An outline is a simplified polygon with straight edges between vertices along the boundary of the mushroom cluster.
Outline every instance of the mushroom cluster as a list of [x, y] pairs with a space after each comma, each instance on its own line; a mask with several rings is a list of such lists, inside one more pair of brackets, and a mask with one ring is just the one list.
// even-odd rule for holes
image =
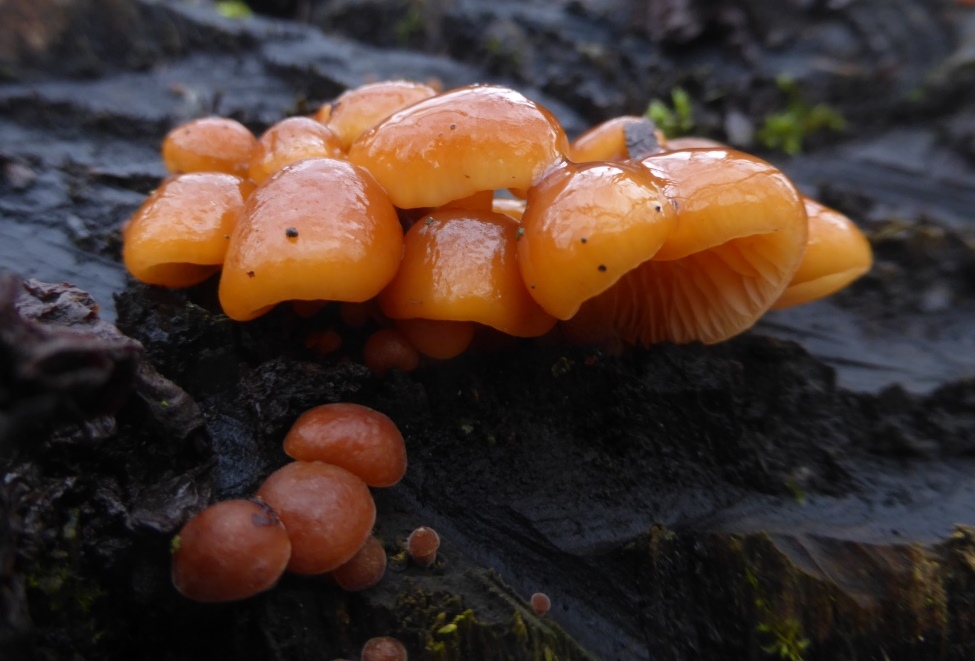
[[[783, 173], [765, 161], [707, 140], [666, 140], [642, 117], [620, 117], [595, 127], [570, 143], [554, 115], [513, 89], [476, 84], [444, 92], [416, 83], [392, 80], [350, 90], [309, 118], [287, 118], [258, 138], [234, 120], [207, 117], [176, 128], [165, 139], [162, 155], [171, 174], [123, 228], [125, 264], [136, 278], [152, 284], [184, 288], [220, 272], [219, 299], [225, 314], [238, 321], [249, 321], [288, 301], [301, 313], [314, 313], [327, 302], [342, 302], [345, 317], [380, 326], [382, 335], [366, 347], [367, 359], [379, 373], [393, 365], [408, 370], [423, 355], [441, 360], [462, 353], [484, 327], [515, 337], [538, 337], [556, 328], [569, 341], [716, 343], [748, 329], [769, 309], [799, 304], [833, 293], [870, 269], [872, 258], [869, 244], [850, 219], [803, 196]], [[310, 346], [329, 351], [341, 344], [341, 335], [329, 330], [308, 341]]]
[[404, 439], [394, 423], [382, 413], [357, 404], [335, 403], [312, 408], [297, 419], [284, 440], [284, 451], [294, 460], [271, 474], [261, 485], [254, 500], [234, 500], [215, 503], [189, 520], [174, 539], [172, 549], [172, 578], [176, 589], [188, 598], [207, 603], [244, 599], [272, 587], [285, 571], [306, 575], [329, 573], [344, 590], [357, 591], [377, 584], [386, 570], [386, 552], [371, 534], [377, 511], [369, 488], [393, 486], [404, 477], [407, 462]]

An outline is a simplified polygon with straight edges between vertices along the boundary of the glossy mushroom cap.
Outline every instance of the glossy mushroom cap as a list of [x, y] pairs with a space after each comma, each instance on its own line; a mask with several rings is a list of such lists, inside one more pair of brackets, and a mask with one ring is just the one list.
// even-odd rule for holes
[[386, 553], [382, 545], [376, 537], [370, 536], [365, 543], [350, 560], [331, 572], [331, 576], [342, 589], [348, 591], [360, 591], [378, 584], [385, 574], [387, 563]]
[[415, 564], [422, 567], [429, 567], [436, 561], [437, 555], [441, 542], [439, 534], [432, 528], [425, 526], [421, 526], [412, 531], [407, 540], [407, 552]]
[[218, 117], [207, 117], [187, 122], [175, 128], [166, 135], [162, 147], [162, 156], [166, 169], [173, 173], [200, 172], [221, 172], [246, 177], [252, 150], [257, 142], [250, 130], [235, 120]]
[[317, 406], [303, 413], [294, 423], [284, 440], [284, 452], [294, 459], [306, 461], [321, 461], [339, 466], [358, 476], [371, 487], [387, 487], [398, 483], [405, 473], [407, 465], [405, 442], [395, 423], [382, 413], [365, 406], [344, 402]]
[[190, 173], [170, 177], [146, 200], [123, 229], [123, 259], [127, 269], [137, 279], [146, 283], [171, 287], [188, 287], [202, 282], [218, 271], [223, 263], [237, 217], [253, 187], [251, 183], [232, 175], [217, 173]]
[[592, 324], [603, 318], [609, 320], [613, 330], [623, 342], [719, 342], [748, 329], [779, 298], [798, 268], [805, 250], [808, 223], [801, 195], [785, 175], [764, 161], [729, 149], [691, 149], [647, 157], [641, 163], [659, 177], [669, 182], [664, 192], [677, 205], [677, 227], [652, 259], [625, 275], [614, 287], [582, 307], [579, 323]]
[[230, 242], [219, 288], [220, 302], [226, 314], [234, 320], [245, 321], [261, 316], [283, 300], [330, 300], [360, 302], [373, 297], [391, 280], [399, 265], [403, 248], [402, 229], [395, 211], [382, 189], [367, 172], [347, 162], [331, 159], [307, 159], [284, 168], [255, 190], [242, 211]]
[[626, 273], [654, 256], [674, 230], [676, 214], [673, 206], [663, 193], [665, 182], [645, 168], [635, 164], [594, 162], [581, 164], [569, 164], [545, 177], [537, 186], [531, 189], [521, 224], [524, 233], [516, 244], [520, 271], [532, 297], [550, 314], [560, 319], [568, 319], [576, 313], [583, 302], [608, 289]]
[[554, 326], [555, 320], [541, 309], [529, 294], [519, 274], [515, 252], [519, 227], [515, 220], [500, 214], [467, 210], [443, 210], [426, 215], [407, 232], [404, 259], [399, 271], [379, 299], [383, 312], [392, 319], [415, 318], [479, 322], [515, 336], [528, 337], [542, 335]]
[[661, 132], [652, 125], [646, 117], [636, 116], [620, 116], [606, 121], [593, 127], [578, 137], [570, 144], [569, 159], [577, 163], [599, 161], [623, 161], [631, 157], [627, 139], [627, 128], [642, 124], [647, 126], [650, 139], [659, 147], [665, 140]]
[[175, 541], [172, 562], [172, 579], [177, 591], [191, 599], [204, 602], [220, 602], [244, 599], [272, 587], [284, 571], [291, 555], [291, 545], [287, 531], [273, 511], [266, 504], [249, 500], [231, 500], [218, 503], [203, 510], [184, 525]]
[[867, 239], [855, 224], [844, 215], [809, 198], [803, 198], [809, 221], [809, 232], [805, 255], [789, 285], [772, 307], [780, 309], [816, 300], [836, 292], [866, 273], [872, 267], [872, 249]]
[[362, 480], [340, 467], [320, 462], [295, 461], [273, 472], [259, 489], [258, 496], [270, 505], [279, 516], [291, 539], [292, 553], [287, 569], [298, 574], [318, 574], [333, 570], [350, 560], [368, 539], [375, 520], [376, 508], [368, 488]]
[[369, 335], [363, 347], [363, 361], [369, 370], [378, 376], [383, 377], [392, 369], [397, 369], [408, 374], [419, 366], [420, 358], [418, 350], [401, 331], [395, 328], [382, 328]]
[[367, 84], [344, 92], [332, 103], [329, 115], [326, 119], [328, 127], [338, 136], [342, 149], [347, 152], [353, 143], [363, 132], [400, 110], [422, 100], [436, 96], [437, 90], [425, 84], [402, 80], [394, 80]]
[[395, 205], [402, 208], [435, 207], [482, 191], [529, 187], [545, 172], [563, 159], [568, 146], [564, 131], [549, 112], [514, 90], [494, 86], [471, 86], [457, 89], [419, 102], [395, 114], [361, 135], [350, 148], [349, 160], [368, 169], [386, 189]]
[[262, 183], [273, 174], [285, 166], [306, 158], [344, 158], [344, 153], [338, 137], [328, 128], [315, 120], [304, 117], [293, 117], [282, 120], [270, 127], [259, 139], [253, 150], [249, 163], [249, 175], [251, 180], [258, 184]]
[[408, 657], [407, 651], [404, 645], [397, 639], [387, 636], [373, 638], [367, 641], [363, 646], [360, 657], [360, 661], [407, 661]]
[[396, 320], [396, 327], [420, 353], [428, 357], [442, 360], [456, 357], [465, 351], [471, 344], [473, 340], [476, 326], [473, 322], [463, 321], [435, 320], [418, 318]]

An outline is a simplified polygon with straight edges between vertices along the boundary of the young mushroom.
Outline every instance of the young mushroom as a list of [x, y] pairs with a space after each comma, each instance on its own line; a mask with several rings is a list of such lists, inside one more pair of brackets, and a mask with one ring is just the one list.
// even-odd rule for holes
[[292, 553], [286, 569], [299, 574], [319, 574], [334, 570], [350, 560], [366, 541], [374, 524], [376, 512], [375, 504], [367, 486], [361, 479], [340, 467], [320, 462], [295, 461], [277, 470], [268, 477], [258, 491], [258, 496], [270, 505], [279, 516], [291, 539]]
[[255, 190], [242, 210], [230, 241], [219, 288], [219, 298], [225, 313], [234, 320], [246, 321], [264, 314], [277, 304], [289, 300], [331, 300], [360, 302], [373, 298], [392, 278], [400, 264], [403, 242], [402, 229], [395, 211], [382, 189], [366, 171], [345, 161], [318, 158], [300, 161], [284, 168]]
[[302, 414], [295, 422], [285, 437], [284, 450], [288, 456], [300, 461], [320, 461], [339, 466], [356, 475], [371, 487], [387, 487], [398, 483], [404, 475], [407, 467], [407, 456], [403, 436], [393, 421], [383, 414], [366, 406], [350, 403], [332, 403], [315, 407]]
[[440, 545], [440, 538], [438, 533], [434, 529], [425, 526], [421, 526], [411, 532], [408, 538], [407, 545], [407, 551], [412, 561], [417, 565], [421, 567], [429, 567], [436, 561], [437, 555]]
[[172, 567], [172, 582], [180, 593], [193, 600], [205, 602], [222, 602], [244, 599], [272, 587], [283, 573], [291, 556], [291, 543], [285, 527], [268, 505], [254, 500], [228, 500], [208, 507], [189, 520], [180, 531], [173, 544]]
[[364, 645], [361, 652], [360, 661], [407, 661], [408, 657], [406, 648], [398, 639], [387, 636], [373, 638], [367, 641]]
[[362, 134], [352, 145], [348, 153], [349, 160], [369, 170], [388, 192], [394, 204], [400, 208], [434, 207], [480, 192], [509, 188], [528, 188], [546, 171], [563, 160], [568, 144], [563, 130], [551, 113], [514, 90], [494, 86], [477, 85], [461, 88], [418, 102], [398, 112]]
[[387, 559], [385, 551], [381, 543], [374, 536], [370, 536], [352, 558], [331, 572], [331, 576], [342, 589], [350, 592], [361, 591], [378, 584], [385, 574]]

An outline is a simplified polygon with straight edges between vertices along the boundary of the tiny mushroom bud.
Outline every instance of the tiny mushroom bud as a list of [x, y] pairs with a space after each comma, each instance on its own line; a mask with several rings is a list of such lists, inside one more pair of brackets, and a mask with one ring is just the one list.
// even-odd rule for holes
[[382, 189], [367, 172], [345, 161], [313, 157], [285, 167], [256, 189], [242, 209], [230, 241], [219, 287], [220, 302], [227, 316], [239, 321], [246, 321], [264, 314], [278, 303], [289, 300], [331, 300], [361, 302], [373, 297], [392, 279], [401, 260], [403, 241], [402, 229], [395, 211]]
[[413, 531], [410, 535], [407, 542], [407, 552], [414, 563], [421, 567], [430, 567], [436, 560], [438, 551], [440, 544], [440, 538], [437, 532], [433, 528], [422, 526]]
[[547, 614], [551, 607], [551, 600], [545, 593], [537, 592], [531, 595], [530, 602], [531, 605], [536, 614], [540, 616]]
[[386, 553], [381, 544], [374, 536], [370, 536], [362, 547], [351, 559], [331, 572], [331, 576], [342, 589], [350, 592], [364, 590], [379, 583], [385, 573], [387, 562]]
[[428, 357], [441, 360], [456, 357], [465, 351], [470, 345], [473, 339], [475, 331], [475, 323], [467, 321], [433, 320], [429, 319], [415, 318], [396, 320], [396, 327], [410, 342], [419, 352]]
[[200, 283], [219, 271], [225, 257], [238, 214], [253, 187], [251, 183], [232, 175], [220, 173], [189, 173], [170, 177], [143, 203], [123, 229], [123, 259], [127, 269], [138, 280], [152, 284], [174, 287], [187, 287]]
[[407, 465], [406, 449], [403, 437], [393, 421], [383, 414], [365, 406], [351, 403], [333, 403], [315, 407], [301, 414], [284, 439], [284, 452], [293, 458], [304, 461], [320, 461], [342, 467], [357, 476], [371, 487], [387, 487], [398, 483], [405, 473]]
[[420, 359], [419, 353], [402, 332], [394, 328], [384, 328], [372, 333], [367, 339], [363, 348], [363, 362], [376, 376], [385, 376], [390, 370], [394, 368], [407, 373], [412, 371], [418, 367]]
[[342, 158], [344, 154], [338, 137], [327, 127], [312, 119], [304, 117], [291, 117], [274, 124], [259, 139], [252, 153], [249, 163], [249, 177], [257, 184], [263, 183], [270, 176], [285, 166], [306, 158], [322, 157], [331, 158]]
[[212, 505], [189, 520], [182, 528], [173, 546], [172, 579], [177, 590], [190, 599], [205, 602], [221, 602], [243, 599], [272, 587], [284, 571], [291, 555], [291, 545], [287, 531], [270, 507], [261, 502], [249, 500], [229, 500]]
[[549, 112], [514, 90], [494, 86], [471, 86], [454, 90], [413, 104], [365, 132], [350, 146], [349, 160], [368, 169], [386, 189], [395, 205], [402, 208], [433, 207], [477, 193], [512, 187], [528, 188], [546, 171], [563, 160], [568, 144], [563, 129]]
[[408, 657], [405, 646], [398, 640], [394, 638], [386, 636], [372, 638], [367, 641], [363, 647], [360, 658], [361, 661], [407, 661]]
[[273, 472], [259, 489], [258, 495], [277, 512], [291, 539], [292, 553], [286, 569], [299, 574], [318, 574], [334, 570], [352, 558], [368, 538], [375, 520], [376, 508], [368, 487], [361, 479], [340, 467], [320, 462], [295, 461]]
[[250, 130], [235, 120], [217, 117], [207, 117], [190, 121], [175, 128], [165, 136], [162, 148], [162, 156], [166, 169], [173, 173], [198, 172], [221, 172], [246, 177], [252, 151], [257, 142]]

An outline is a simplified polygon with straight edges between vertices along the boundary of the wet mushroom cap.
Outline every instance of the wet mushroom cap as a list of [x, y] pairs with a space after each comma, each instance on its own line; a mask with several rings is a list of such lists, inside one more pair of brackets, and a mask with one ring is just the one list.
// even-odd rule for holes
[[551, 601], [547, 594], [539, 592], [531, 594], [530, 603], [535, 613], [540, 616], [548, 613], [551, 608]]
[[352, 558], [368, 538], [375, 521], [376, 508], [368, 487], [361, 479], [340, 467], [320, 462], [295, 461], [273, 472], [259, 489], [258, 496], [270, 505], [279, 516], [291, 539], [292, 553], [287, 569], [298, 574], [318, 574], [334, 570]]
[[285, 167], [256, 189], [241, 212], [230, 242], [219, 288], [220, 301], [225, 313], [234, 320], [247, 321], [263, 314], [283, 300], [329, 300], [361, 302], [373, 297], [392, 279], [400, 263], [403, 242], [402, 229], [395, 211], [382, 189], [367, 172], [349, 163], [333, 159], [307, 159]]
[[228, 500], [208, 507], [189, 520], [182, 528], [175, 543], [172, 561], [172, 579], [177, 591], [191, 599], [204, 602], [220, 602], [244, 599], [267, 589], [275, 584], [284, 571], [291, 555], [291, 545], [287, 531], [273, 511], [265, 504], [249, 500]]
[[221, 172], [246, 177], [252, 151], [257, 141], [252, 132], [239, 122], [228, 118], [216, 117], [206, 117], [187, 122], [171, 130], [163, 140], [162, 155], [166, 169], [173, 173], [200, 172]]
[[315, 120], [304, 117], [291, 117], [276, 123], [261, 135], [251, 154], [248, 171], [251, 180], [258, 184], [263, 183], [266, 179], [285, 166], [306, 158], [345, 158], [338, 136], [328, 128]]
[[653, 259], [626, 274], [615, 286], [583, 305], [578, 323], [593, 324], [604, 318], [624, 342], [649, 344], [662, 341], [715, 343], [747, 330], [781, 295], [801, 262], [806, 243], [808, 224], [802, 197], [791, 182], [782, 172], [762, 160], [729, 149], [693, 149], [666, 153], [641, 160], [642, 164], [667, 183], [664, 192], [677, 206], [677, 225]]
[[872, 265], [872, 249], [866, 237], [848, 217], [809, 198], [804, 198], [804, 203], [809, 220], [809, 233], [804, 257], [789, 285], [772, 307], [779, 309], [812, 301], [832, 294], [846, 286], [868, 271]]
[[401, 331], [395, 328], [382, 328], [371, 334], [367, 339], [363, 347], [363, 361], [369, 370], [379, 377], [385, 376], [392, 369], [397, 369], [408, 374], [419, 366], [420, 358], [418, 350]]
[[371, 487], [387, 487], [398, 483], [406, 472], [407, 457], [404, 439], [394, 422], [379, 411], [357, 404], [341, 402], [317, 406], [303, 413], [295, 422], [284, 439], [284, 452], [294, 459], [306, 461], [320, 461], [339, 466], [356, 475]]
[[420, 353], [430, 358], [443, 360], [455, 357], [464, 352], [472, 343], [475, 331], [475, 323], [466, 321], [453, 321], [416, 318], [396, 320], [396, 327]]
[[253, 188], [251, 183], [232, 175], [220, 173], [189, 173], [170, 177], [159, 186], [134, 214], [123, 230], [123, 260], [130, 273], [138, 280], [152, 284], [173, 287], [188, 287], [202, 282], [218, 271], [223, 263], [238, 214]]
[[437, 95], [437, 90], [425, 84], [402, 80], [393, 80], [367, 84], [344, 92], [332, 103], [329, 115], [326, 119], [328, 127], [338, 136], [342, 149], [347, 152], [353, 143], [363, 132], [396, 112], [417, 102]]
[[342, 589], [348, 591], [360, 591], [378, 584], [384, 576], [387, 564], [387, 558], [384, 548], [377, 538], [371, 535], [365, 543], [350, 560], [331, 572], [331, 576]]
[[532, 297], [550, 314], [560, 319], [568, 319], [576, 313], [583, 302], [608, 289], [626, 273], [654, 256], [674, 230], [676, 214], [673, 206], [664, 193], [665, 182], [646, 169], [635, 164], [590, 162], [582, 164], [569, 164], [549, 174], [535, 187], [531, 189], [521, 224], [523, 232], [517, 243], [519, 269]]
[[360, 657], [360, 661], [407, 661], [408, 658], [405, 646], [398, 640], [394, 638], [386, 636], [372, 638], [363, 645]]
[[415, 564], [422, 567], [429, 567], [435, 562], [440, 545], [440, 539], [439, 535], [433, 528], [422, 526], [412, 531], [408, 538], [407, 545], [407, 550], [409, 555]]
[[350, 147], [349, 160], [368, 169], [386, 189], [395, 205], [402, 208], [434, 207], [483, 191], [514, 187], [527, 189], [545, 172], [563, 159], [568, 145], [563, 129], [548, 111], [513, 90], [492, 86], [471, 86], [454, 90], [413, 104], [365, 132]]
[[517, 222], [503, 214], [457, 209], [432, 212], [413, 225], [407, 233], [403, 263], [395, 277], [378, 298], [383, 312], [392, 319], [415, 318], [479, 322], [515, 336], [532, 337], [541, 335], [551, 329], [555, 322], [530, 296], [519, 274], [516, 253], [519, 231]]
[[591, 128], [571, 142], [568, 155], [569, 159], [577, 163], [596, 161], [621, 161], [630, 158], [625, 132], [627, 126], [649, 121], [644, 117], [636, 116], [621, 116], [610, 119]]

